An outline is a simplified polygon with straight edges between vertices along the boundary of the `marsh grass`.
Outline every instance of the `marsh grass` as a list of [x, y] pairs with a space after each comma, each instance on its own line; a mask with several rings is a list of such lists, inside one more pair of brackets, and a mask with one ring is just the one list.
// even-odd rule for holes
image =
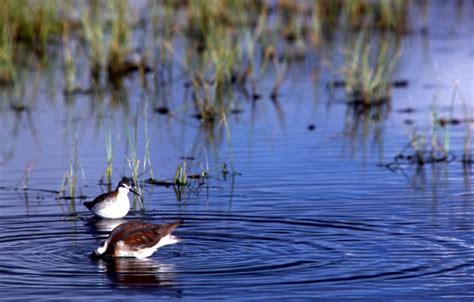
[[8, 24], [6, 24], [1, 28], [0, 37], [0, 85], [10, 84], [13, 83], [15, 76], [14, 49], [13, 48], [13, 37], [11, 34], [11, 30]]
[[126, 62], [128, 54], [130, 53], [130, 47], [129, 47], [131, 31], [131, 27], [129, 23], [129, 9], [128, 2], [122, 0], [109, 2], [113, 8], [109, 10], [113, 13], [111, 38], [110, 40], [108, 52], [107, 67], [109, 78], [113, 80], [113, 79], [126, 73], [130, 67]]
[[144, 111], [144, 118], [143, 116], [144, 124], [144, 129], [145, 149], [145, 153], [143, 163], [143, 171], [149, 171], [150, 178], [155, 179], [151, 160], [150, 147], [151, 149], [151, 139], [149, 138], [148, 125], [148, 102], [145, 102]]
[[43, 55], [46, 51], [49, 42], [51, 42], [51, 37], [60, 35], [63, 23], [59, 18], [57, 1], [53, 0], [42, 1], [24, 0], [6, 0], [2, 2], [3, 7], [0, 13], [0, 25], [2, 29], [7, 28], [11, 34], [14, 41], [18, 41], [26, 44], [38, 54]]
[[[69, 209], [71, 213], [75, 212], [75, 199], [84, 199], [85, 197], [82, 193], [78, 195], [77, 193], [79, 172], [81, 172], [83, 179], [85, 183], [85, 175], [83, 167], [79, 164], [79, 157], [80, 149], [78, 136], [77, 131], [73, 140], [71, 154], [70, 152], [69, 166], [68, 170], [64, 172], [63, 180], [62, 180], [58, 198], [63, 199], [70, 200]], [[68, 195], [65, 195], [66, 191], [68, 192]]]
[[64, 81], [64, 91], [67, 95], [73, 92], [75, 87], [75, 65], [74, 56], [70, 47], [70, 36], [69, 25], [66, 24], [63, 31], [63, 59]]
[[[410, 134], [410, 143], [398, 153], [394, 158], [394, 162], [388, 164], [387, 167], [396, 169], [405, 164], [415, 165], [421, 167], [427, 164], [433, 164], [454, 162], [457, 158], [456, 154], [450, 151], [451, 134], [450, 121], [458, 121], [453, 116], [454, 108], [459, 91], [458, 85], [456, 85], [453, 91], [450, 110], [450, 117], [446, 119], [440, 118], [439, 113], [436, 96], [434, 99], [431, 107], [430, 120], [430, 127], [425, 131], [420, 131], [416, 128], [412, 128]], [[465, 102], [463, 102], [463, 111], [465, 115], [463, 121], [465, 125], [464, 136], [464, 141], [463, 152], [461, 160], [463, 164], [471, 162], [471, 125], [469, 115], [469, 110]]]
[[347, 0], [342, 2], [342, 10], [344, 13], [344, 19], [349, 26], [353, 29], [375, 29], [381, 31], [390, 31], [399, 34], [404, 34], [408, 32], [409, 28], [409, 0], [382, 0], [378, 1], [364, 0]]
[[361, 32], [358, 36], [352, 51], [347, 51], [346, 58], [346, 63], [343, 69], [343, 73], [345, 81], [345, 86], [347, 98], [347, 102], [355, 106], [365, 107], [378, 106], [389, 102], [391, 98], [391, 78], [401, 53], [395, 41], [390, 44], [388, 40], [381, 38], [374, 41], [368, 39], [366, 34]]
[[182, 161], [184, 162], [178, 164], [177, 167], [173, 181], [174, 185], [179, 186], [177, 187], [186, 186], [188, 183], [188, 178], [187, 165], [187, 161], [186, 159]]
[[96, 85], [100, 82], [101, 72], [105, 65], [105, 45], [106, 25], [102, 15], [101, 17], [101, 9], [98, 1], [94, 0], [86, 7], [84, 3], [80, 2], [81, 19], [83, 34], [87, 47], [87, 53], [89, 60], [91, 78]]
[[106, 184], [108, 185], [109, 189], [109, 191], [112, 183], [113, 163], [113, 151], [112, 132], [111, 127], [107, 127], [105, 131], [105, 141], [106, 153], [107, 163], [105, 173]]
[[[143, 193], [146, 182], [150, 183], [155, 181], [151, 159], [151, 141], [148, 132], [148, 101], [144, 101], [137, 104], [137, 108], [135, 114], [132, 116], [131, 131], [128, 126], [125, 130], [127, 134], [127, 150], [126, 160], [131, 171], [133, 183], [140, 197], [134, 196], [134, 206], [135, 208], [137, 199], [141, 201], [141, 206], [144, 210], [144, 204]], [[143, 160], [140, 160], [137, 149], [138, 147], [138, 137], [139, 119], [141, 110], [143, 110], [144, 126], [143, 124], [144, 136], [144, 144], [145, 142]], [[147, 171], [151, 177], [147, 180], [141, 178]]]
[[[137, 143], [138, 138], [137, 134], [138, 124], [138, 108], [137, 112], [133, 119], [132, 123], [133, 127], [132, 132], [130, 131], [128, 127], [126, 128], [127, 138], [127, 150], [128, 150], [126, 159], [132, 174], [132, 179], [138, 194], [142, 197], [142, 191], [143, 187], [140, 184], [139, 178], [140, 174], [140, 161], [137, 154]], [[133, 207], [136, 208], [138, 198], [135, 195], [134, 198]], [[141, 207], [144, 208], [144, 204], [142, 201]]]

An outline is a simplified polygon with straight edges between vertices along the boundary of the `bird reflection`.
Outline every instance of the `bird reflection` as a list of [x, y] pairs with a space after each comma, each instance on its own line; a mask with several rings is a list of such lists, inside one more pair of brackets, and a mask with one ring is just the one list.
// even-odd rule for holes
[[123, 223], [127, 221], [128, 220], [122, 219], [103, 219], [94, 217], [90, 219], [84, 224], [93, 230], [92, 231], [95, 233], [110, 233], [114, 228]]
[[[170, 289], [172, 289], [175, 266], [171, 264], [160, 263], [153, 259], [119, 258], [107, 258], [98, 260], [98, 266], [100, 271], [105, 273], [116, 285], [125, 287], [158, 286]], [[179, 294], [179, 289], [175, 291]]]

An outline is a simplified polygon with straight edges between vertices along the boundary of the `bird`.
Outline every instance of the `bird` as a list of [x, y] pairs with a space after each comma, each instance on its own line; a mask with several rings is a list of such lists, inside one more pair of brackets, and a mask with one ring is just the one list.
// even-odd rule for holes
[[102, 218], [115, 219], [121, 218], [126, 216], [130, 208], [130, 202], [128, 196], [129, 190], [136, 195], [139, 196], [139, 195], [136, 191], [132, 189], [132, 183], [128, 178], [123, 178], [118, 184], [116, 190], [106, 193], [102, 194], [97, 197], [92, 201], [88, 202], [84, 202], [85, 207], [86, 207], [93, 213], [97, 216]]
[[113, 229], [101, 246], [94, 250], [90, 257], [97, 259], [115, 257], [134, 257], [140, 259], [150, 257], [155, 251], [161, 247], [179, 242], [179, 238], [171, 234], [182, 222], [182, 220], [178, 220], [174, 222], [159, 225], [140, 221], [130, 221], [122, 224]]

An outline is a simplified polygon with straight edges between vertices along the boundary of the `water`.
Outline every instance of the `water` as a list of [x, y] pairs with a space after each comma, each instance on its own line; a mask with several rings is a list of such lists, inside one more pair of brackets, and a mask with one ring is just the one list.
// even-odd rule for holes
[[[432, 19], [445, 18], [442, 24], [432, 23], [428, 37], [413, 33], [404, 40], [405, 54], [397, 77], [409, 80], [409, 88], [394, 91], [393, 109], [379, 122], [349, 114], [343, 104], [333, 103], [329, 107], [326, 87], [315, 88], [309, 78], [310, 64], [293, 66], [280, 98], [281, 113], [267, 97], [252, 105], [243, 103], [243, 113], [229, 117], [230, 141], [224, 128], [207, 129], [190, 117], [190, 110], [169, 118], [147, 111], [152, 163], [156, 178], [171, 178], [182, 156], [196, 157], [188, 162], [194, 172], [209, 163], [212, 176], [207, 186], [196, 192], [186, 191], [179, 201], [172, 187], [144, 186], [145, 211], [138, 209], [125, 218], [160, 223], [182, 218], [185, 222], [175, 231], [183, 242], [162, 248], [147, 260], [124, 259], [93, 261], [88, 256], [119, 221], [94, 220], [80, 203], [56, 198], [61, 180], [68, 167], [76, 133], [79, 146], [78, 192], [91, 198], [107, 189], [98, 183], [106, 166], [104, 137], [111, 128], [114, 145], [114, 183], [123, 175], [131, 175], [127, 162], [127, 130], [134, 132], [132, 118], [140, 97], [139, 91], [130, 90], [128, 110], [121, 107], [105, 113], [86, 97], [78, 97], [73, 105], [65, 105], [60, 94], [51, 97], [46, 93], [47, 81], [43, 83], [32, 111], [14, 114], [6, 108], [2, 108], [0, 189], [0, 291], [7, 300], [62, 300], [69, 298], [112, 300], [138, 299], [221, 300], [283, 299], [376, 300], [384, 297], [390, 300], [472, 300], [474, 296], [473, 240], [474, 216], [472, 171], [457, 162], [426, 166], [420, 171], [405, 165], [404, 171], [393, 172], [379, 165], [391, 162], [409, 140], [404, 120], [411, 118], [423, 129], [428, 129], [433, 99], [437, 95], [440, 115], [449, 115], [454, 81], [459, 80], [464, 97], [472, 106], [474, 92], [471, 87], [473, 42], [470, 5], [459, 17], [452, 7], [439, 3], [431, 8]], [[463, 125], [450, 128], [452, 153], [462, 154]], [[136, 141], [144, 142], [144, 115], [140, 113]], [[175, 99], [184, 98], [183, 82], [173, 85]], [[27, 190], [20, 189], [26, 166], [31, 166]], [[222, 176], [221, 167], [225, 163], [239, 174]], [[417, 109], [415, 113], [403, 114], [396, 111], [409, 106]], [[139, 142], [137, 152], [142, 159], [145, 145]], [[273, 82], [269, 79], [262, 91], [269, 91]], [[333, 77], [322, 74], [322, 84]], [[130, 86], [139, 79], [133, 78], [127, 81]], [[306, 128], [315, 123], [314, 132]], [[454, 114], [462, 114], [457, 106]]]

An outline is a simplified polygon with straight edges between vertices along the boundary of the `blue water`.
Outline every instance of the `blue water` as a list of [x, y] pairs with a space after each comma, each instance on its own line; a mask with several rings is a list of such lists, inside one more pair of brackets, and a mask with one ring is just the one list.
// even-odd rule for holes
[[[194, 300], [321, 299], [336, 300], [439, 300], [472, 301], [474, 295], [473, 246], [474, 210], [473, 171], [458, 161], [462, 151], [465, 125], [453, 126], [449, 129], [451, 151], [458, 156], [455, 162], [426, 166], [420, 169], [405, 164], [402, 170], [392, 171], [384, 167], [408, 144], [410, 128], [403, 120], [413, 119], [420, 132], [429, 132], [432, 107], [436, 106], [440, 116], [450, 116], [454, 84], [457, 80], [469, 112], [474, 112], [473, 61], [472, 5], [457, 13], [452, 5], [436, 2], [430, 7], [430, 32], [426, 36], [416, 32], [403, 39], [404, 53], [395, 77], [409, 80], [408, 88], [394, 90], [392, 105], [385, 118], [375, 122], [371, 115], [353, 115], [345, 105], [331, 99], [325, 84], [336, 77], [321, 65], [319, 85], [314, 84], [312, 61], [291, 66], [288, 78], [281, 90], [280, 112], [268, 97], [274, 80], [270, 73], [260, 87], [263, 98], [255, 102], [240, 100], [241, 114], [228, 116], [228, 134], [222, 123], [210, 129], [191, 117], [193, 108], [182, 109], [185, 97], [183, 80], [172, 85], [171, 117], [153, 113], [153, 98], [136, 87], [138, 76], [127, 79], [128, 105], [109, 109], [110, 95], [99, 101], [80, 95], [69, 105], [65, 103], [61, 92], [49, 93], [50, 82], [61, 84], [60, 76], [54, 72], [48, 77], [41, 77], [39, 92], [25, 95], [23, 99], [33, 104], [31, 112], [13, 113], [4, 101], [0, 112], [1, 162], [0, 169], [0, 291], [7, 300], [63, 300], [69, 298], [96, 300], [154, 300], [159, 299]], [[64, 174], [68, 169], [75, 140], [78, 144], [77, 193], [90, 199], [108, 189], [99, 183], [106, 169], [105, 137], [110, 130], [113, 143], [113, 183], [131, 174], [127, 161], [131, 156], [126, 137], [137, 132], [137, 153], [143, 165], [145, 150], [145, 118], [148, 123], [151, 161], [155, 178], [170, 180], [183, 157], [194, 157], [186, 163], [195, 174], [210, 166], [209, 180], [199, 190], [195, 183], [178, 198], [174, 188], [144, 184], [144, 209], [138, 205], [126, 218], [162, 223], [181, 217], [185, 222], [175, 231], [183, 242], [162, 248], [147, 260], [122, 259], [95, 261], [87, 258], [119, 221], [94, 220], [81, 203], [57, 198]], [[462, 118], [462, 106], [458, 98], [453, 114]], [[416, 111], [407, 115], [397, 111], [412, 106]], [[225, 177], [221, 170], [225, 163], [229, 172]], [[149, 171], [144, 171], [141, 179], [150, 178]], [[316, 127], [312, 132], [308, 128], [312, 123]], [[39, 75], [31, 73], [30, 80]]]

